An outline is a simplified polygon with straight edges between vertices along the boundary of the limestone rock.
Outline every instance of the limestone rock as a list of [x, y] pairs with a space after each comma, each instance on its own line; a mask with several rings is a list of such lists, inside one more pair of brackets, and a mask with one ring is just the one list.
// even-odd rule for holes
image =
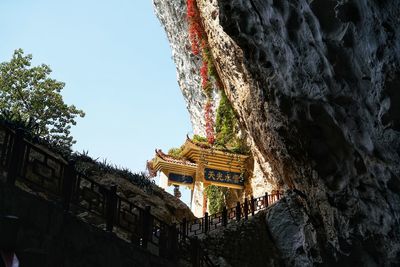
[[[400, 261], [400, 90], [400, 2], [395, 0], [376, 1], [354, 0], [266, 0], [197, 0], [213, 56], [226, 93], [238, 116], [240, 124], [249, 137], [254, 158], [258, 162], [265, 177], [277, 187], [293, 190], [297, 200], [276, 205], [267, 219], [282, 257], [287, 264], [303, 265], [328, 264], [351, 264], [360, 266], [399, 265]], [[159, 1], [166, 11], [172, 5], [178, 5], [184, 13], [184, 1]], [[174, 24], [185, 24], [185, 16], [171, 16], [164, 21]], [[168, 36], [182, 35], [186, 31], [167, 27]], [[182, 46], [182, 39], [170, 38], [173, 47]], [[186, 72], [190, 69], [177, 64], [178, 71]], [[183, 49], [178, 53], [188, 53]]]
[[177, 68], [177, 79], [181, 90], [187, 104], [187, 108], [189, 112], [194, 134], [205, 136], [205, 123], [204, 118], [203, 103], [206, 102], [206, 96], [203, 94], [201, 86], [201, 79], [198, 71], [201, 64], [201, 60], [199, 56], [195, 56], [191, 53], [189, 53], [191, 45], [190, 45], [188, 33], [188, 26], [186, 20], [186, 1], [184, 0], [169, 1], [159, 0], [153, 0], [154, 10], [165, 30], [172, 50], [172, 56]]

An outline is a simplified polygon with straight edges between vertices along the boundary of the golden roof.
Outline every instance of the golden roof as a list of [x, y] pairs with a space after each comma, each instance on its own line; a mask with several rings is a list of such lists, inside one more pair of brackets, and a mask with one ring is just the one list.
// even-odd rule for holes
[[237, 154], [213, 148], [206, 145], [198, 144], [187, 138], [182, 153], [183, 158], [189, 159], [198, 164], [202, 164], [208, 168], [220, 170], [225, 171], [242, 173], [244, 171], [246, 160], [250, 157], [246, 155]]
[[156, 156], [153, 160], [153, 169], [157, 171], [161, 171], [167, 176], [171, 173], [179, 174], [183, 175], [194, 176], [196, 173], [197, 168], [197, 164], [185, 159], [178, 159], [164, 153], [160, 150], [156, 150]]

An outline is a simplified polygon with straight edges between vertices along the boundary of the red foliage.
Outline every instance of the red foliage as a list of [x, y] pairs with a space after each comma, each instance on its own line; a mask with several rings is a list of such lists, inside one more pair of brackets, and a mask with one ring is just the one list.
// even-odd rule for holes
[[209, 85], [208, 68], [208, 63], [204, 60], [203, 59], [203, 63], [201, 68], [200, 71], [202, 82], [202, 88], [207, 91], [209, 89]]
[[204, 34], [203, 36], [204, 31], [200, 20], [200, 14], [198, 9], [196, 0], [187, 0], [187, 18], [189, 25], [189, 37], [193, 54], [198, 55], [200, 51], [200, 43], [203, 38]]
[[[206, 125], [205, 124], [206, 132], [206, 136], [209, 144], [213, 144], [215, 141], [213, 112], [211, 100], [212, 98], [212, 91], [211, 93], [212, 86], [210, 76], [215, 76], [214, 72], [209, 70], [214, 70], [213, 65], [213, 60], [209, 49], [207, 37], [206, 33], [201, 22], [200, 13], [198, 9], [196, 0], [187, 0], [187, 18], [189, 26], [189, 37], [191, 44], [191, 48], [194, 55], [198, 55], [201, 51], [202, 59], [202, 64], [200, 72], [202, 83], [201, 85], [207, 96], [208, 100], [204, 108]], [[217, 81], [220, 79], [216, 79]]]
[[189, 37], [193, 54], [198, 55], [201, 48], [203, 64], [200, 71], [202, 82], [202, 87], [207, 93], [211, 88], [209, 76], [209, 64], [211, 63], [209, 57], [209, 51], [206, 34], [202, 25], [200, 17], [200, 13], [198, 9], [196, 0], [187, 0], [187, 18], [189, 25]]
[[199, 53], [199, 33], [197, 29], [197, 28], [194, 23], [190, 23], [189, 28], [189, 37], [191, 45], [191, 48], [194, 55], [198, 55]]
[[212, 144], [215, 142], [214, 125], [213, 114], [212, 105], [213, 104], [209, 101], [208, 100], [205, 106], [205, 111], [206, 131], [206, 135], [208, 142], [208, 143]]
[[193, 18], [197, 16], [197, 4], [196, 0], [187, 0], [187, 15], [188, 19]]

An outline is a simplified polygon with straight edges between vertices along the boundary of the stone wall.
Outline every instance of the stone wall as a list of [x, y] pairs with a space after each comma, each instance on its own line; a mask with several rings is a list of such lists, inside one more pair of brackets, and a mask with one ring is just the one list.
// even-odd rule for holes
[[280, 254], [270, 233], [265, 220], [266, 210], [260, 212], [254, 217], [250, 217], [248, 221], [233, 222], [229, 223], [227, 227], [213, 231], [202, 240], [202, 242], [212, 261], [222, 267], [229, 266], [247, 267], [254, 266], [269, 266], [274, 267], [285, 266]]

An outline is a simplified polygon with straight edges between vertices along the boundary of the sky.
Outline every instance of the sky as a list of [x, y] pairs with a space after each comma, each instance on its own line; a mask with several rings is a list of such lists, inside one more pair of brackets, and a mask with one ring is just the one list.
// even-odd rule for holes
[[[146, 161], [154, 156], [154, 149], [158, 148], [167, 151], [172, 147], [179, 147], [186, 140], [186, 134], [191, 134], [192, 130], [185, 102], [179, 88], [176, 77], [176, 69], [171, 57], [171, 52], [166, 35], [153, 10], [152, 0], [70, 0], [66, 1], [46, 0], [0, 0], [0, 62], [9, 61], [15, 49], [22, 48], [26, 54], [33, 54], [32, 65], [47, 64], [53, 71], [51, 77], [66, 83], [62, 94], [66, 103], [84, 110], [86, 114], [71, 131], [77, 143], [74, 148], [77, 152], [88, 151], [90, 156], [129, 168], [135, 172], [144, 171]], [[181, 190], [183, 194], [182, 200], [189, 203], [189, 194], [188, 190]]]

